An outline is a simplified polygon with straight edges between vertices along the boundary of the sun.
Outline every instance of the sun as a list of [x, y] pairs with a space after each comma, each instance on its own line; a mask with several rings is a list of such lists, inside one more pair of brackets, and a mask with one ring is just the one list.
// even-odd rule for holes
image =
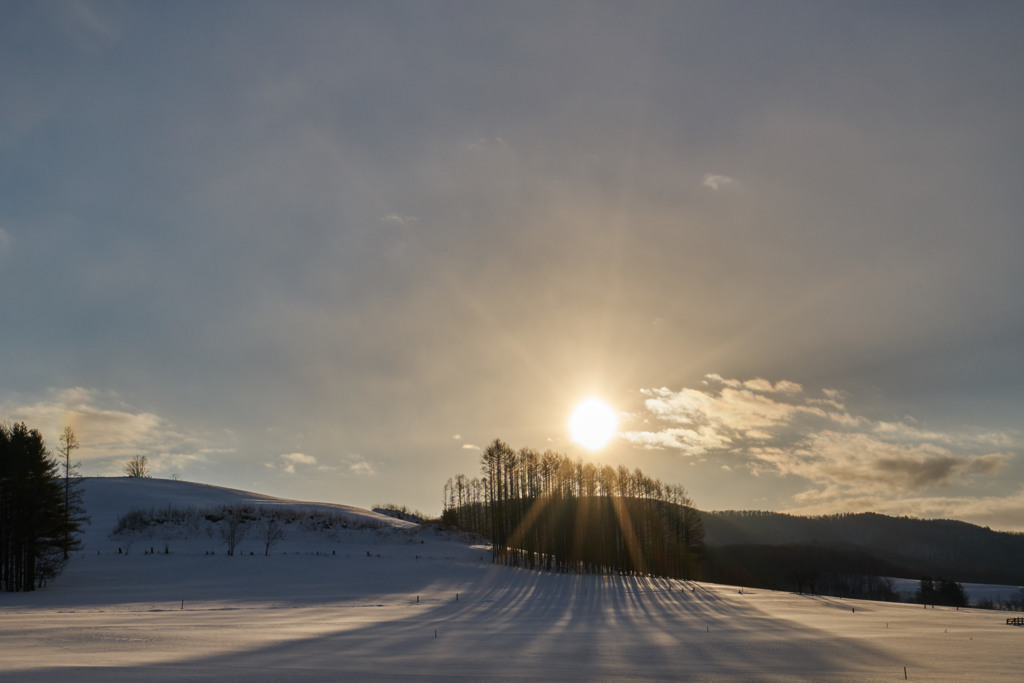
[[579, 404], [574, 410], [569, 421], [569, 430], [573, 441], [590, 450], [597, 450], [605, 446], [616, 433], [617, 425], [617, 418], [615, 412], [604, 402], [596, 398], [590, 398]]

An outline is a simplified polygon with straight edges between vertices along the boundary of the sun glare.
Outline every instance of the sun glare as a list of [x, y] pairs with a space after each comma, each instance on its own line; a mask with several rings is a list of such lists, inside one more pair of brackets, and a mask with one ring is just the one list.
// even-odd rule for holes
[[573, 441], [590, 450], [597, 450], [605, 446], [615, 434], [617, 427], [617, 418], [615, 412], [604, 402], [595, 398], [590, 398], [578, 405], [573, 412], [569, 421], [569, 430]]

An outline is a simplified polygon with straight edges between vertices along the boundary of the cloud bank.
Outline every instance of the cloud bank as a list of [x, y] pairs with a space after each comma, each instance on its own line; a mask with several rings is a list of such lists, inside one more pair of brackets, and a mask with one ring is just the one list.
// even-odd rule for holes
[[151, 412], [141, 411], [121, 400], [114, 394], [79, 387], [51, 389], [43, 396], [21, 401], [12, 398], [0, 405], [0, 412], [15, 422], [24, 422], [31, 428], [39, 429], [51, 451], [58, 445], [59, 435], [67, 425], [74, 430], [81, 445], [74, 458], [88, 464], [88, 475], [120, 475], [124, 462], [135, 455], [146, 455], [155, 474], [168, 475], [188, 466], [206, 461], [212, 454], [229, 452], [233, 449], [209, 435], [186, 432], [167, 420]]
[[[626, 432], [623, 438], [642, 448], [674, 450], [689, 457], [727, 457], [740, 460], [751, 474], [801, 478], [811, 485], [793, 498], [794, 505], [804, 510], [834, 511], [845, 506], [882, 508], [884, 501], [911, 495], [921, 499], [915, 509], [936, 509], [920, 502], [930, 499], [926, 494], [966, 482], [995, 478], [1006, 470], [1014, 456], [1011, 437], [1003, 433], [958, 433], [924, 429], [911, 423], [873, 420], [847, 409], [840, 391], [828, 389], [810, 395], [797, 383], [785, 380], [773, 383], [759, 378], [744, 381], [708, 374], [699, 389], [686, 388], [676, 391], [664, 387], [643, 389], [645, 424], [653, 428]], [[939, 509], [950, 509], [949, 498]]]

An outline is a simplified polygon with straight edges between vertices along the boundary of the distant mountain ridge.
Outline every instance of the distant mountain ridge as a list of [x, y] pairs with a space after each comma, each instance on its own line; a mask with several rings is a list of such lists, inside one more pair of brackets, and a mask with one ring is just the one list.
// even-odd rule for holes
[[965, 522], [952, 520], [926, 520], [904, 517], [892, 517], [875, 513], [856, 513], [811, 517], [803, 517], [781, 513], [753, 511], [702, 512], [706, 545], [710, 549], [727, 548], [789, 546], [810, 547], [862, 558], [870, 558], [887, 571], [903, 571], [908, 577], [930, 576], [964, 582], [1024, 584], [1024, 534], [996, 531]]

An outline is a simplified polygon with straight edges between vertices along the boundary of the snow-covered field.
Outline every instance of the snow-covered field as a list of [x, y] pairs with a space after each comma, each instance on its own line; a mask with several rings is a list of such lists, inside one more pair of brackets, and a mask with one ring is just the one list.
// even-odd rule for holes
[[[83, 549], [53, 585], [35, 593], [0, 594], [0, 681], [215, 680], [219, 681], [594, 680], [787, 680], [897, 681], [908, 680], [1020, 680], [1024, 674], [1024, 628], [1005, 625], [1008, 613], [843, 600], [715, 585], [608, 576], [555, 575], [491, 566], [484, 548], [355, 508], [306, 504], [190, 483], [155, 480], [95, 479], [86, 481], [86, 505], [92, 517]], [[316, 532], [291, 530], [267, 557], [257, 539], [243, 539], [235, 556], [226, 556], [222, 539], [204, 530], [138, 537], [124, 555], [124, 539], [109, 537], [119, 514], [133, 508], [241, 503], [330, 510], [354, 520], [350, 528]], [[359, 520], [385, 528], [359, 528]]]

